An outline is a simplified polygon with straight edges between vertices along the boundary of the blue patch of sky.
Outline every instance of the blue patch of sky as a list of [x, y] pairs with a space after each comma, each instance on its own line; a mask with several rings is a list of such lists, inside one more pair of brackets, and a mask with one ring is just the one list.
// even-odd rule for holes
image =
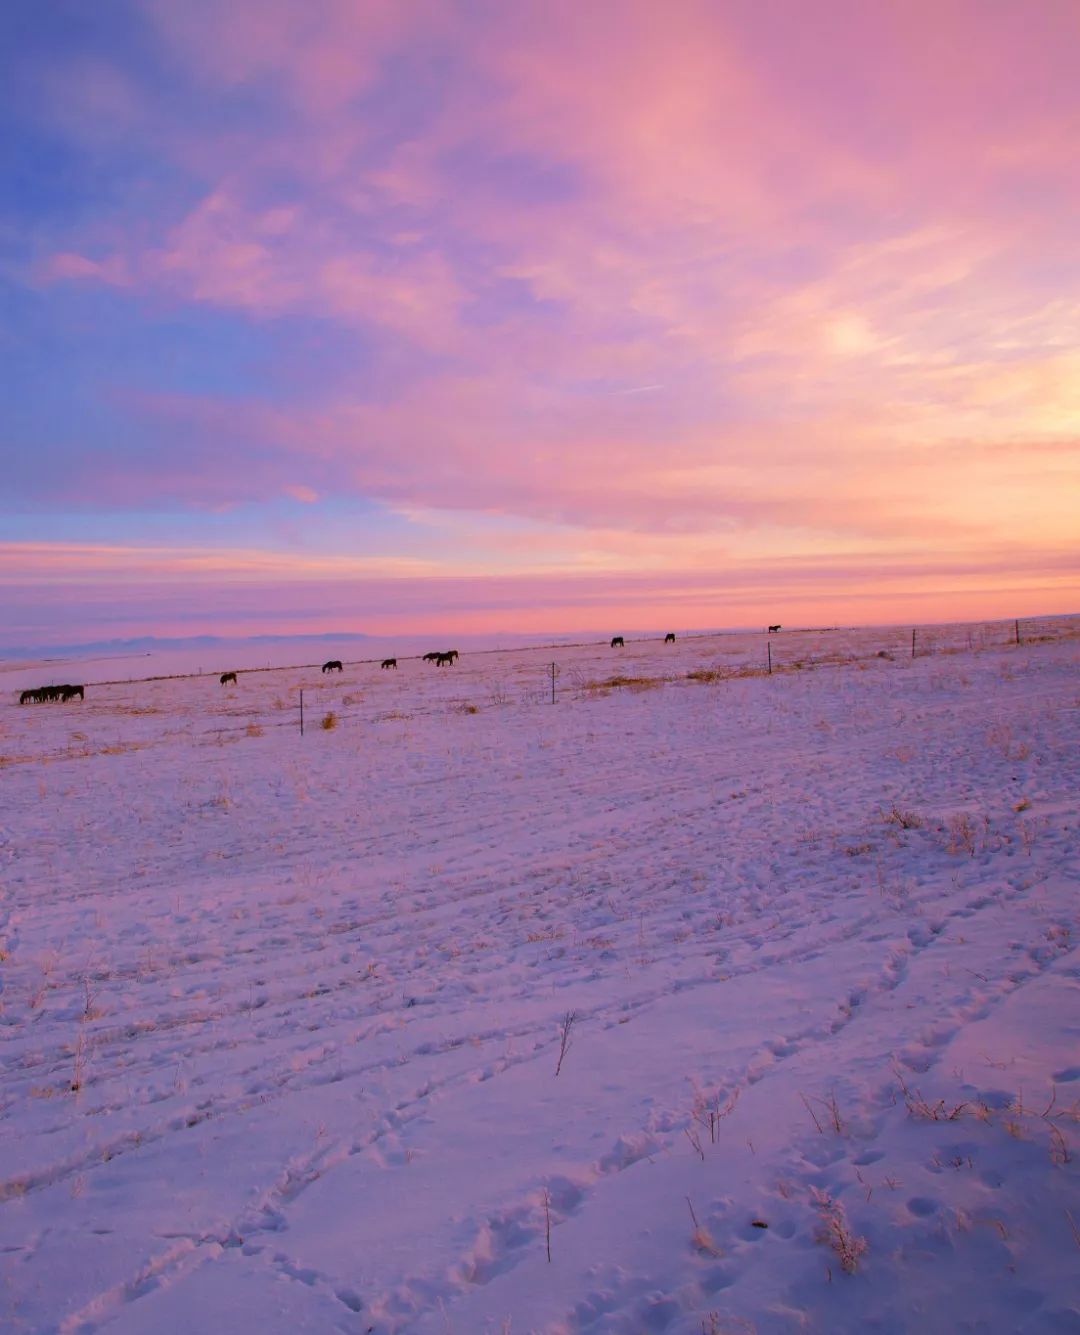
[[49, 468], [94, 451], [120, 451], [129, 456], [154, 453], [162, 437], [175, 433], [141, 411], [139, 400], [175, 397], [301, 409], [345, 389], [356, 399], [378, 378], [368, 342], [353, 330], [344, 339], [339, 328], [324, 320], [294, 317], [260, 323], [210, 307], [168, 307], [134, 299], [125, 291], [74, 282], [36, 291], [12, 284], [0, 284], [0, 318], [4, 355], [0, 360], [0, 438], [12, 449], [14, 466], [5, 489], [7, 503], [49, 493]]
[[286, 550], [314, 555], [327, 554], [376, 555], [390, 549], [400, 556], [400, 540], [412, 531], [422, 547], [430, 540], [430, 529], [412, 525], [409, 520], [366, 498], [330, 497], [309, 505], [284, 496], [258, 504], [237, 505], [220, 511], [192, 508], [75, 510], [71, 508], [7, 514], [2, 523], [5, 542], [53, 542], [137, 546], [230, 549]]

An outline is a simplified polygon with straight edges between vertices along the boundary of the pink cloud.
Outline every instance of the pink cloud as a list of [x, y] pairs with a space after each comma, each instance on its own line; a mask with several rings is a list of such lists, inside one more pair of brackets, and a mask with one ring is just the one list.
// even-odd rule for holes
[[[162, 150], [204, 182], [199, 195], [110, 239], [70, 237], [38, 269], [44, 281], [121, 284], [176, 304], [205, 304], [263, 321], [293, 315], [323, 318], [376, 367], [362, 389], [342, 381], [304, 406], [142, 395], [142, 422], [196, 428], [176, 458], [98, 466], [96, 485], [129, 502], [164, 494], [211, 506], [282, 496], [356, 495], [404, 510], [527, 521], [557, 548], [565, 528], [624, 560], [633, 542], [676, 540], [663, 559], [683, 572], [718, 554], [705, 539], [722, 530], [733, 562], [755, 562], [763, 533], [807, 554], [869, 542], [880, 553], [918, 542], [945, 567], [960, 555], [991, 570], [1004, 533], [1019, 536], [1021, 553], [1075, 540], [1067, 506], [1080, 430], [1080, 306], [1068, 296], [1080, 259], [1074, 226], [1080, 178], [1070, 167], [1080, 113], [1071, 7], [1048, 2], [1035, 13], [962, 3], [799, 7], [645, 3], [491, 7], [242, 0], [228, 7], [201, 2], [151, 8], [162, 43], [210, 96], [273, 92], [274, 132], [161, 129]], [[440, 71], [395, 131], [387, 70], [422, 51]], [[84, 97], [122, 120], [136, 103], [100, 72], [86, 79]]]
[[132, 280], [123, 257], [114, 256], [101, 260], [95, 260], [80, 254], [69, 252], [60, 252], [50, 256], [37, 267], [38, 280], [45, 283], [72, 281], [94, 282], [112, 286], [128, 286]]
[[909, 616], [916, 621], [1047, 614], [1075, 604], [1080, 576], [1071, 554], [1045, 550], [1020, 559], [1008, 552], [989, 565], [977, 558], [928, 563], [918, 552], [886, 560], [865, 551], [813, 560], [764, 558], [718, 570], [673, 569], [668, 571], [486, 574], [399, 569], [352, 561], [285, 562], [277, 552], [5, 544], [0, 547], [0, 602], [9, 639], [31, 641], [44, 623], [62, 625], [64, 640], [129, 634], [150, 628], [157, 634], [304, 632], [357, 629], [377, 634], [586, 631], [613, 624], [624, 630], [666, 626], [761, 625], [765, 609], [788, 608], [785, 618], [799, 624], [865, 623]]

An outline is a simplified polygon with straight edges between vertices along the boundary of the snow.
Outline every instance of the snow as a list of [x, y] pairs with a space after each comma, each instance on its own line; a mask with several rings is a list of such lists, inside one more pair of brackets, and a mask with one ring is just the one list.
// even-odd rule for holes
[[1046, 641], [986, 648], [956, 627], [948, 653], [877, 658], [880, 636], [773, 637], [778, 671], [762, 672], [764, 636], [469, 654], [447, 670], [403, 658], [398, 672], [356, 662], [330, 680], [311, 668], [242, 672], [235, 688], [208, 677], [88, 686], [85, 703], [17, 705], [17, 689], [54, 677], [21, 664], [0, 711], [0, 1329], [7, 1331], [582, 1333], [700, 1335], [752, 1331], [1080, 1331], [1080, 987], [1077, 808], [1080, 773], [1080, 626], [1064, 619]]

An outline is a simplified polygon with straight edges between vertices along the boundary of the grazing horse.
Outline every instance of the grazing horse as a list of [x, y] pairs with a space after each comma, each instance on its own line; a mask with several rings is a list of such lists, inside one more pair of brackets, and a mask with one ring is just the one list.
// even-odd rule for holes
[[610, 646], [611, 648], [620, 647], [624, 647], [624, 638], [621, 636], [616, 636], [612, 638]]
[[343, 670], [343, 663], [339, 660], [330, 660], [323, 664], [321, 671], [324, 674], [334, 671], [341, 673]]
[[460, 657], [459, 653], [456, 649], [452, 649], [445, 654], [448, 661], [455, 662]]
[[437, 662], [441, 655], [436, 651], [432, 651], [424, 654], [421, 661], [430, 662]]
[[82, 702], [85, 699], [84, 686], [80, 684], [76, 685], [66, 684], [61, 689], [61, 701], [65, 703], [77, 696]]
[[780, 624], [778, 624], [768, 626], [768, 633], [770, 634], [778, 632], [782, 629]]
[[20, 705], [30, 702], [39, 703], [41, 699], [40, 691], [36, 689], [25, 689], [20, 696]]
[[236, 672], [226, 672], [221, 675], [220, 680], [220, 684], [224, 686], [230, 683], [237, 684], [237, 676]]
[[397, 669], [397, 658], [389, 658], [383, 660], [381, 664], [381, 669], [388, 669], [390, 668]]
[[435, 661], [438, 666], [453, 665], [454, 661], [458, 655], [455, 650], [446, 652], [440, 652], [435, 655]]
[[674, 633], [670, 632], [665, 635], [665, 643], [675, 643], [676, 638]]

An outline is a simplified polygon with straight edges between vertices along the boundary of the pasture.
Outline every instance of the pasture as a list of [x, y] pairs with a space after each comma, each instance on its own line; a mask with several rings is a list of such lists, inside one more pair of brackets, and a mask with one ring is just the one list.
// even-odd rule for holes
[[[13, 1331], [292, 1331], [718, 1335], [728, 1331], [1080, 1330], [1080, 960], [1076, 792], [1080, 791], [1080, 641], [1076, 619], [1059, 619], [1019, 648], [976, 628], [950, 627], [910, 658], [910, 630], [772, 634], [773, 676], [766, 674], [765, 636], [722, 636], [470, 653], [443, 667], [399, 654], [397, 672], [373, 662], [249, 671], [221, 687], [226, 662], [199, 676], [107, 684], [72, 666], [86, 700], [19, 707], [19, 691], [49, 679], [41, 663], [6, 671], [0, 718], [0, 1328]], [[310, 727], [298, 733], [301, 688]]]

